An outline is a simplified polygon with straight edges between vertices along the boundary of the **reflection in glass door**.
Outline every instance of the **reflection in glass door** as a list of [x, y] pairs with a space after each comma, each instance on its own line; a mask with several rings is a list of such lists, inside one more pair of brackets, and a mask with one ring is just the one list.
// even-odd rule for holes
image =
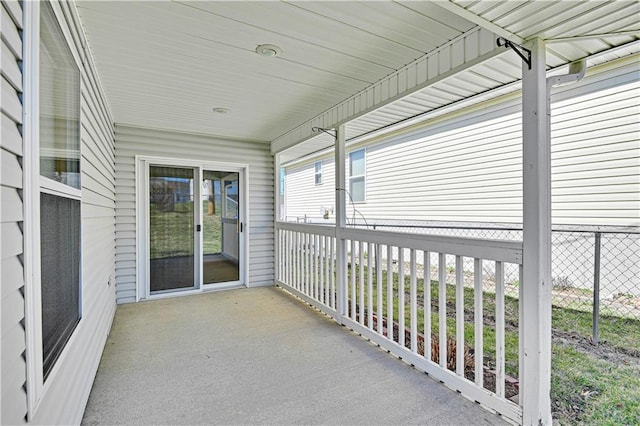
[[203, 227], [203, 252], [202, 275], [204, 284], [239, 281], [239, 234], [241, 225], [239, 216], [240, 212], [239, 173], [204, 170], [203, 175], [202, 219]]
[[195, 228], [194, 195], [194, 169], [162, 166], [149, 166], [149, 250], [150, 292], [154, 293], [195, 287], [194, 271], [195, 261], [194, 242]]

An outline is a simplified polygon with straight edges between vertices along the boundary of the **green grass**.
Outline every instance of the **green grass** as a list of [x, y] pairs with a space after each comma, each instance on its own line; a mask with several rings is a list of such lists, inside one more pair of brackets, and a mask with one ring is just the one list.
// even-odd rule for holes
[[[640, 337], [640, 320], [610, 316], [600, 316], [600, 345], [590, 350], [590, 339], [592, 335], [592, 313], [552, 306], [552, 325], [554, 334], [567, 336], [571, 338], [552, 344], [552, 377], [551, 396], [554, 403], [554, 418], [562, 425], [640, 425]], [[505, 296], [505, 331], [506, 373], [515, 378], [518, 374], [518, 299]], [[485, 327], [483, 332], [485, 364], [492, 365], [495, 361], [495, 329], [494, 325], [495, 294], [483, 291], [483, 310]], [[464, 331], [466, 344], [473, 348], [474, 344], [473, 310], [474, 300], [473, 288], [464, 288], [464, 302], [465, 318]], [[455, 285], [446, 285], [447, 321], [447, 336], [455, 336]], [[438, 303], [439, 289], [437, 281], [432, 281], [430, 291], [432, 333], [438, 333]], [[384, 270], [382, 274], [383, 296], [383, 314], [387, 313], [387, 276]], [[422, 309], [417, 309], [418, 331], [423, 334], [424, 317]], [[393, 298], [397, 300], [398, 288], [398, 275], [393, 273]], [[373, 277], [373, 306], [377, 306], [376, 275], [374, 270]], [[405, 303], [410, 303], [408, 275], [405, 279]], [[417, 294], [423, 294], [424, 280], [417, 279]], [[405, 327], [410, 327], [410, 310], [405, 308]], [[367, 270], [366, 265], [363, 269], [365, 286], [365, 304], [367, 299]], [[399, 321], [397, 301], [393, 307], [394, 321]], [[629, 358], [609, 356], [618, 352], [627, 353]], [[351, 286], [351, 271], [349, 267], [347, 284]], [[359, 271], [356, 267], [356, 286], [359, 285]], [[359, 287], [356, 291], [356, 303], [359, 303]], [[420, 297], [417, 305], [423, 306]]]
[[[150, 251], [151, 259], [193, 255], [194, 251], [194, 241], [193, 202], [177, 203], [173, 211], [164, 211], [157, 209], [153, 203], [150, 207]], [[201, 204], [203, 209], [203, 248], [205, 254], [219, 253], [221, 249], [221, 227], [220, 208], [216, 209], [216, 215], [207, 215], [207, 200]]]
[[554, 344], [552, 348], [552, 376], [551, 380], [552, 398], [555, 402], [554, 411], [559, 424], [564, 425], [584, 424], [589, 425], [640, 425], [640, 367], [613, 363], [593, 356], [577, 348], [561, 344]]

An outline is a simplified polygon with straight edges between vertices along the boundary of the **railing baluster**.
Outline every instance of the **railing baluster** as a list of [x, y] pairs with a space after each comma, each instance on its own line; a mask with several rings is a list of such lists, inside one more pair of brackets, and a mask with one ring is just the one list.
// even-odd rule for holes
[[[519, 349], [518, 354], [518, 361], [519, 373], [518, 378], [520, 381], [524, 377], [524, 373], [523, 368], [524, 364], [523, 360], [524, 360], [523, 331], [523, 308], [522, 310], [524, 285], [523, 280], [523, 266], [521, 263], [518, 268], [519, 269], [518, 284], [518, 293], [519, 291], [518, 300], [518, 311], [519, 315], [518, 326], [518, 345]], [[522, 406], [523, 398], [523, 392], [519, 392], [519, 405]]]
[[431, 347], [432, 349], [431, 340], [431, 331], [432, 327], [431, 322], [431, 253], [426, 251], [423, 254], [423, 263], [424, 267], [423, 278], [423, 301], [424, 303], [423, 307], [424, 313], [424, 357], [429, 360], [431, 360]]
[[364, 242], [359, 240], [358, 249], [359, 247], [358, 260], [358, 284], [359, 296], [358, 309], [359, 313], [358, 318], [360, 324], [364, 324], [364, 310], [365, 305], [364, 298], [364, 263], [363, 259], [364, 253]]
[[308, 272], [309, 280], [309, 291], [308, 295], [313, 298], [317, 298], [316, 295], [316, 290], [315, 267], [315, 250], [316, 246], [315, 243], [315, 235], [311, 234], [309, 236], [308, 259], [309, 257], [309, 274]]
[[382, 273], [381, 261], [382, 255], [382, 244], [376, 244], [376, 255], [375, 259], [376, 277], [377, 305], [376, 313], [377, 321], [377, 330], [378, 334], [383, 335], [383, 299], [382, 301], [383, 296]]
[[411, 350], [415, 353], [417, 353], [417, 337], [418, 333], [417, 308], [417, 275], [416, 254], [415, 249], [410, 249], [410, 321], [411, 343]]
[[314, 289], [314, 296], [317, 300], [321, 301], [320, 290], [320, 235], [314, 236], [313, 252], [313, 261], [314, 267], [313, 266]]
[[439, 363], [441, 367], [446, 368], [447, 350], [447, 339], [446, 316], [446, 255], [443, 253], [439, 253], [439, 264], [438, 268], [439, 276]]
[[298, 289], [298, 276], [297, 278], [298, 271], [297, 258], [298, 248], [297, 243], [298, 233], [292, 230], [289, 236], [290, 248], [290, 252], [292, 256], [292, 260], [291, 265], [289, 268], [289, 272], [292, 286], [296, 289]]
[[324, 242], [324, 236], [318, 236], [317, 242], [318, 240], [317, 259], [316, 258], [317, 266], [317, 274], [316, 272], [318, 282], [317, 289], [317, 300], [324, 304], [324, 282], [323, 284], [324, 274], [323, 270], [324, 268], [324, 248], [323, 250]]
[[330, 257], [329, 255], [330, 263], [330, 287], [331, 285], [330, 294], [330, 306], [334, 309], [336, 309], [336, 291], [335, 284], [336, 280], [335, 273], [335, 249], [336, 239], [333, 237], [329, 237], [330, 245]]
[[373, 244], [368, 242], [367, 251], [367, 312], [367, 325], [369, 329], [373, 329], [373, 258], [374, 260]]
[[394, 339], [393, 324], [394, 320], [393, 317], [393, 307], [394, 303], [393, 294], [393, 247], [388, 245], [387, 246], [387, 336], [392, 342]]
[[327, 306], [331, 306], [329, 298], [329, 282], [330, 278], [329, 273], [329, 247], [330, 237], [326, 235], [323, 240], [323, 259], [324, 263], [323, 267], [324, 273], [323, 287], [324, 291], [324, 302]]
[[401, 346], [405, 347], [405, 296], [404, 263], [404, 247], [398, 247], [398, 263], [399, 267], [398, 278], [398, 321], [399, 325], [398, 338], [398, 342]]
[[356, 245], [354, 240], [351, 240], [351, 300], [351, 313], [350, 318], [355, 321], [357, 319], [356, 314], [356, 273], [357, 271], [355, 261], [355, 249]]
[[464, 297], [463, 274], [463, 260], [462, 256], [456, 256], [456, 266], [455, 264], [456, 272], [456, 373], [461, 376], [464, 376]]
[[311, 275], [310, 271], [311, 267], [311, 255], [310, 251], [311, 245], [311, 234], [305, 234], [305, 245], [304, 254], [305, 252], [304, 261], [304, 273], [305, 277], [304, 281], [305, 285], [304, 288], [304, 292], [307, 296], [311, 294]]
[[503, 262], [495, 261], [496, 283], [496, 314], [496, 388], [496, 393], [499, 397], [503, 398], [505, 394], [505, 337], [504, 296], [504, 267]]
[[474, 346], [475, 382], [479, 387], [483, 387], [484, 370], [483, 357], [483, 287], [482, 260], [477, 258], [474, 261]]

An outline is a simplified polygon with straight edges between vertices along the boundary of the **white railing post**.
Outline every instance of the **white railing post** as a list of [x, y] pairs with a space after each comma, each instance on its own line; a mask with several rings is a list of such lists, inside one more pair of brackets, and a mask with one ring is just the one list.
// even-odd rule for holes
[[552, 425], [550, 402], [551, 345], [551, 247], [550, 243], [551, 231], [550, 127], [549, 112], [547, 106], [547, 92], [545, 54], [545, 42], [540, 39], [533, 39], [526, 47], [531, 50], [531, 70], [527, 64], [523, 62], [523, 95], [522, 99], [523, 119], [523, 285], [520, 307], [522, 311], [522, 329], [523, 333], [520, 350], [520, 358], [523, 363], [522, 391], [523, 425]]
[[337, 320], [342, 325], [342, 318], [346, 315], [347, 287], [346, 279], [347, 277], [347, 260], [346, 241], [343, 236], [343, 231], [346, 225], [346, 196], [345, 161], [345, 126], [341, 125], [336, 128], [336, 135], [334, 151], [335, 153], [335, 183], [336, 191], [335, 195], [336, 215], [336, 264]]
[[280, 186], [280, 154], [274, 154], [274, 195], [275, 193], [274, 202], [274, 234], [275, 236], [274, 241], [274, 270], [276, 285], [278, 281], [286, 281], [282, 276], [282, 268], [281, 270], [282, 258], [281, 247], [279, 243], [280, 239], [280, 232], [277, 227], [277, 222], [282, 219], [281, 214], [280, 201], [281, 203]]

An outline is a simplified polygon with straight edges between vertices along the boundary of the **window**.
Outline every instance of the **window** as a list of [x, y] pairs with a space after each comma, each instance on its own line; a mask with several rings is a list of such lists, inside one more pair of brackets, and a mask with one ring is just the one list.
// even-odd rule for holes
[[321, 185], [322, 183], [322, 161], [319, 161], [315, 163], [315, 185]]
[[280, 186], [280, 196], [284, 196], [285, 192], [285, 169], [286, 168], [282, 167], [280, 169], [280, 178], [279, 182]]
[[43, 1], [40, 12], [39, 69], [39, 163], [40, 177], [39, 181], [40, 265], [40, 299], [42, 318], [42, 374], [45, 381], [81, 318], [80, 257], [81, 244], [80, 137], [80, 73], [50, 4]]
[[365, 202], [365, 169], [366, 171], [365, 162], [365, 148], [349, 153], [349, 192], [351, 196], [351, 201], [355, 203], [360, 202]]

